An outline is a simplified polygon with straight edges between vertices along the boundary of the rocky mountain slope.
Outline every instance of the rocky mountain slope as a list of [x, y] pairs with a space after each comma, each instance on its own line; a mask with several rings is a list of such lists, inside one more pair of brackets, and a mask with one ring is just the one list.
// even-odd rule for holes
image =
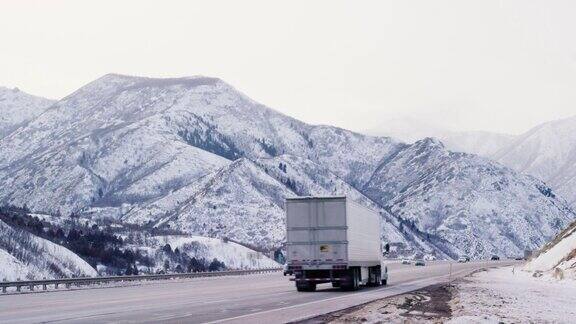
[[521, 173], [529, 174], [544, 181], [556, 191], [566, 198], [573, 207], [576, 202], [576, 169], [576, 116], [569, 118], [548, 122], [537, 126], [523, 134], [517, 135], [510, 135], [479, 131], [455, 132], [425, 123], [419, 120], [411, 118], [402, 118], [392, 119], [383, 123], [381, 127], [370, 131], [368, 133], [394, 137], [407, 143], [412, 143], [425, 137], [437, 138], [451, 151], [475, 154], [495, 160]]
[[[410, 146], [385, 137], [370, 137], [334, 127], [309, 125], [275, 111], [253, 101], [218, 79], [202, 77], [170, 79], [154, 79], [107, 74], [54, 104], [46, 112], [0, 141], [0, 202], [27, 206], [33, 210], [67, 215], [74, 212], [93, 219], [108, 218], [154, 227], [170, 227], [205, 236], [227, 236], [239, 241], [267, 248], [278, 247], [284, 239], [283, 198], [292, 195], [348, 195], [361, 203], [379, 210], [384, 220], [383, 240], [392, 243], [405, 253], [430, 253], [442, 257], [467, 251], [476, 256], [483, 256], [490, 251], [508, 253], [526, 244], [534, 247], [575, 216], [565, 203], [540, 183], [476, 156], [452, 153], [427, 140]], [[502, 198], [476, 183], [495, 179], [502, 173], [499, 194]], [[457, 206], [448, 212], [424, 200], [437, 191], [442, 193], [442, 201], [435, 199], [433, 203]], [[490, 234], [473, 229], [477, 217], [490, 224]], [[437, 176], [432, 182], [415, 181], [429, 173]], [[458, 236], [464, 236], [457, 248], [450, 247]], [[470, 221], [467, 231], [459, 222]], [[460, 170], [456, 173], [438, 173], [444, 170]], [[502, 238], [496, 243], [490, 242], [495, 238]]]
[[10, 89], [4, 87], [0, 87], [0, 138], [5, 136], [20, 126], [33, 119], [46, 110], [55, 101], [30, 95], [16, 88]]
[[503, 254], [507, 256], [521, 255], [525, 249], [534, 249], [539, 247], [574, 219], [574, 214], [562, 199], [556, 196], [554, 192], [542, 182], [532, 177], [519, 174], [492, 161], [469, 154], [451, 152], [445, 149], [442, 143], [433, 139], [424, 139], [402, 149], [394, 156], [381, 165], [363, 189], [366, 195], [388, 208], [399, 217], [408, 221], [409, 225], [430, 234], [432, 242], [439, 238], [448, 243], [451, 255], [466, 254], [487, 258], [492, 254]]
[[569, 118], [545, 123], [536, 127], [521, 135], [509, 145], [504, 147], [491, 157], [495, 160], [520, 172], [530, 174], [544, 181], [567, 199], [570, 204], [576, 204], [576, 116]]

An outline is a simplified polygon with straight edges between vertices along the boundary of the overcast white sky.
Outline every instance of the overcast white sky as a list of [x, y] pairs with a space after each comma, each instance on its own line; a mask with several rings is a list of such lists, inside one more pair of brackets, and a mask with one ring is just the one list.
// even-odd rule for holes
[[204, 75], [222, 78], [252, 98], [287, 114], [311, 123], [331, 124], [361, 131], [373, 128], [391, 118], [409, 116], [457, 130], [482, 130], [517, 133], [544, 121], [576, 115], [576, 1], [463, 1], [215, 1], [55, 1], [1, 0], [0, 5], [0, 85], [19, 88], [30, 93], [51, 98], [60, 98], [98, 77], [109, 72], [155, 77]]

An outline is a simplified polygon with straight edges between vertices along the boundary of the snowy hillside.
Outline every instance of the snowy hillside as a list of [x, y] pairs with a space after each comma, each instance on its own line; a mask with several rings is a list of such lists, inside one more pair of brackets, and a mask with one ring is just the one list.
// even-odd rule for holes
[[[367, 137], [334, 127], [307, 125], [254, 102], [218, 79], [199, 77], [175, 79], [151, 79], [107, 74], [58, 102], [46, 113], [0, 142], [0, 181], [7, 185], [0, 188], [0, 202], [20, 205], [27, 204], [32, 210], [69, 215], [72, 211], [89, 213], [94, 217], [114, 217], [141, 223], [151, 220], [163, 224], [181, 225], [194, 233], [211, 235], [215, 233], [228, 234], [237, 239], [248, 239], [258, 242], [260, 236], [276, 244], [282, 240], [282, 198], [291, 190], [255, 167], [248, 167], [249, 161], [285, 153], [302, 156], [325, 165], [340, 177], [358, 185], [367, 180], [379, 162], [394, 150], [397, 144], [388, 138]], [[197, 191], [208, 198], [191, 203], [191, 193]], [[240, 193], [224, 199], [222, 194], [230, 191], [229, 187], [241, 189]], [[230, 176], [229, 182], [220, 183], [221, 175]], [[230, 164], [239, 157], [246, 157], [245, 162]], [[241, 179], [246, 175], [254, 175], [253, 179]], [[245, 204], [238, 204], [237, 198], [244, 199]], [[245, 183], [245, 188], [238, 188], [237, 183]], [[228, 207], [231, 214], [222, 213]], [[264, 227], [247, 229], [260, 224]]]
[[25, 231], [15, 229], [0, 221], [0, 278], [12, 281], [18, 279], [25, 280], [29, 279], [56, 278], [84, 275], [89, 276], [96, 276], [96, 271], [91, 266], [71, 251], [63, 247], [46, 240], [33, 235]]
[[409, 226], [430, 234], [432, 241], [440, 239], [450, 243], [444, 247], [454, 256], [465, 253], [473, 256], [486, 258], [493, 254], [508, 256], [522, 255], [524, 249], [534, 249], [541, 246], [574, 219], [574, 214], [562, 199], [557, 197], [545, 184], [531, 177], [522, 175], [489, 160], [473, 155], [451, 152], [445, 149], [441, 142], [433, 139], [424, 139], [402, 149], [391, 159], [382, 164], [363, 189], [367, 195], [388, 208], [399, 217], [408, 221]]
[[554, 276], [559, 279], [567, 278], [576, 279], [576, 221], [556, 236], [552, 241], [542, 248], [538, 255], [527, 263], [524, 269], [528, 271], [537, 271], [546, 272]]
[[324, 164], [329, 164], [335, 173], [351, 182], [361, 183], [373, 172], [375, 165], [397, 145], [389, 139], [368, 137], [332, 127], [307, 125], [253, 102], [220, 80], [201, 77], [174, 79], [151, 79], [112, 75], [108, 75], [95, 81], [55, 104], [54, 107], [19, 131], [0, 141], [0, 181], [8, 185], [0, 190], [0, 201], [17, 205], [28, 204], [32, 209], [65, 214], [91, 206], [119, 206], [123, 204], [134, 204], [164, 196], [175, 189], [185, 187], [201, 177], [217, 170], [236, 158], [243, 156], [253, 159], [287, 153], [303, 156]]
[[146, 223], [151, 221], [156, 226], [167, 226], [204, 236], [230, 237], [240, 241], [268, 248], [281, 245], [284, 237], [284, 229], [283, 198], [294, 194], [281, 183], [270, 177], [249, 160], [245, 159], [240, 159], [201, 179], [193, 185], [184, 187], [161, 198], [144, 204], [132, 210], [122, 219], [127, 222], [138, 223]]
[[425, 234], [416, 232], [409, 228], [401, 229], [400, 220], [352, 186], [322, 166], [309, 160], [289, 155], [284, 155], [273, 158], [261, 159], [256, 162], [263, 167], [267, 174], [272, 176], [292, 189], [297, 196], [346, 196], [367, 207], [380, 212], [383, 219], [382, 226], [382, 241], [392, 243], [394, 250], [403, 255], [430, 254], [442, 258], [446, 257], [444, 253], [425, 239]]
[[[190, 234], [212, 237], [229, 237], [240, 242], [271, 248], [280, 246], [284, 240], [283, 200], [286, 196], [317, 194], [345, 194], [362, 203], [380, 211], [384, 221], [383, 239], [403, 253], [430, 253], [442, 257], [468, 250], [474, 256], [483, 256], [492, 251], [512, 252], [542, 244], [562, 226], [575, 217], [560, 198], [544, 197], [548, 189], [542, 184], [478, 157], [449, 152], [427, 140], [410, 146], [388, 138], [366, 136], [335, 127], [309, 125], [275, 111], [253, 101], [219, 79], [203, 77], [168, 79], [154, 79], [110, 74], [96, 80], [56, 103], [46, 112], [0, 141], [0, 204], [26, 205], [33, 211], [65, 215], [75, 212], [92, 219], [113, 218], [118, 221], [165, 229], [178, 229]], [[498, 193], [474, 185], [489, 181]], [[462, 235], [457, 250], [445, 247]], [[477, 217], [483, 221], [478, 228], [460, 223], [474, 224]], [[427, 198], [437, 192], [441, 193], [443, 200]], [[460, 171], [453, 174], [444, 170], [444, 165]], [[437, 174], [436, 180], [426, 179], [427, 174]], [[487, 227], [492, 232], [479, 235]], [[419, 219], [418, 226], [409, 223]]]
[[4, 87], [0, 87], [0, 138], [5, 136], [20, 126], [33, 119], [46, 110], [54, 101], [47, 99], [30, 95], [17, 89], [9, 89]]
[[[204, 259], [209, 261], [216, 259], [224, 263], [227, 269], [250, 269], [277, 268], [281, 266], [271, 259], [261, 253], [256, 252], [248, 248], [233, 242], [226, 242], [220, 239], [197, 236], [168, 235], [170, 236], [163, 236], [155, 237], [155, 243], [150, 247], [157, 249], [169, 244], [173, 250], [177, 249], [182, 253], [186, 253], [198, 259]], [[156, 262], [160, 269], [164, 262]]]
[[491, 156], [496, 160], [520, 172], [530, 174], [544, 181], [567, 199], [570, 204], [576, 204], [576, 116], [570, 118], [549, 122], [536, 127], [521, 135], [512, 143]]

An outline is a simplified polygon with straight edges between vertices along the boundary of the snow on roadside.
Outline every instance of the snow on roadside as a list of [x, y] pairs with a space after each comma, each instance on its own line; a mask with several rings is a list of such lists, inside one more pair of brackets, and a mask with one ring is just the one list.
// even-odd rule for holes
[[538, 256], [526, 264], [523, 270], [530, 271], [548, 272], [547, 275], [551, 275], [558, 279], [562, 279], [567, 278], [576, 279], [576, 223], [574, 223], [563, 231], [550, 243], [544, 247]]
[[535, 278], [531, 274], [512, 267], [506, 267], [477, 273], [459, 282], [457, 286], [457, 293], [451, 301], [453, 317], [448, 323], [454, 324], [465, 323], [497, 323], [501, 322], [540, 323], [576, 323], [576, 282], [559, 282]]

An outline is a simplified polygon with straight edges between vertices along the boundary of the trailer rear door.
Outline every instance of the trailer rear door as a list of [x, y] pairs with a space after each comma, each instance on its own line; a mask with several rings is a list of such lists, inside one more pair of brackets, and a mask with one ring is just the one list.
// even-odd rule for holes
[[287, 201], [287, 222], [288, 257], [291, 262], [321, 265], [346, 262], [347, 257], [346, 224], [346, 198], [311, 198], [309, 199], [292, 199]]

